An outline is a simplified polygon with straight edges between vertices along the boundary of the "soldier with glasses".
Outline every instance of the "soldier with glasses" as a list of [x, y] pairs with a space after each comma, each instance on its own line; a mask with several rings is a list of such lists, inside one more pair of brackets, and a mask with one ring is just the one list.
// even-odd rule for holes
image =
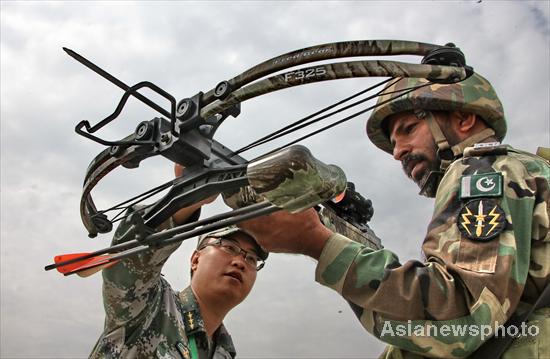
[[[179, 247], [180, 243], [148, 251], [127, 259], [103, 270], [103, 297], [106, 316], [104, 331], [91, 353], [90, 358], [142, 358], [227, 359], [234, 358], [236, 354], [231, 338], [222, 322], [227, 313], [245, 299], [254, 285], [257, 273], [263, 266], [268, 255], [249, 233], [236, 227], [227, 227], [200, 237], [196, 249], [191, 257], [191, 284], [181, 292], [174, 291], [161, 274], [162, 267], [170, 255]], [[211, 200], [182, 209], [158, 230], [198, 219], [201, 205]], [[136, 232], [126, 220], [117, 228], [112, 244], [118, 244], [134, 238]]]

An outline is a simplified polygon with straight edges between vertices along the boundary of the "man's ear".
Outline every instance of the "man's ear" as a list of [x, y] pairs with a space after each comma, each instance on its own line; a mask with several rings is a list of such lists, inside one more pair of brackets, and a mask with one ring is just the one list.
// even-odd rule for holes
[[191, 258], [191, 263], [190, 261], [191, 266], [191, 270], [193, 273], [196, 269], [198, 265], [200, 254], [200, 252], [196, 250], [195, 250], [192, 255]]
[[476, 126], [477, 119], [476, 115], [472, 113], [466, 113], [459, 111], [455, 111], [454, 115], [457, 120], [456, 125], [456, 130], [460, 133], [467, 133], [474, 128], [475, 124]]

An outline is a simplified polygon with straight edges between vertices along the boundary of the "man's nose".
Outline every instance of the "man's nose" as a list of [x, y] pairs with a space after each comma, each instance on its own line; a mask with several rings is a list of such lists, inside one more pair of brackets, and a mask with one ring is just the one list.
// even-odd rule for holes
[[246, 264], [244, 256], [241, 252], [240, 254], [233, 256], [231, 264], [232, 265], [242, 270], [243, 270], [246, 268]]
[[396, 141], [394, 145], [393, 152], [393, 156], [395, 160], [402, 161], [403, 157], [410, 152], [410, 150], [409, 146], [405, 144], [398, 141]]

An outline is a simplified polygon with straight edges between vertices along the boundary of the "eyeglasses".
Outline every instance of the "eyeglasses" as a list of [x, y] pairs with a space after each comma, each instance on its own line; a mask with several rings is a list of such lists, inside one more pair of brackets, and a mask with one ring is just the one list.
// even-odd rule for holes
[[219, 248], [223, 251], [233, 256], [242, 255], [246, 263], [249, 267], [254, 268], [258, 271], [262, 269], [266, 262], [255, 254], [247, 251], [241, 248], [239, 245], [232, 241], [224, 238], [218, 238], [211, 242], [206, 243], [200, 246], [199, 250], [203, 249], [208, 246], [215, 246]]

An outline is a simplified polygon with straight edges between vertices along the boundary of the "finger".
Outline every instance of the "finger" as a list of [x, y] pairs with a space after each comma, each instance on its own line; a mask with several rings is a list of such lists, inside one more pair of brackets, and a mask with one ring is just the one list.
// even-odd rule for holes
[[182, 176], [184, 171], [184, 167], [181, 165], [176, 163], [174, 167], [174, 172], [176, 177], [180, 177]]

